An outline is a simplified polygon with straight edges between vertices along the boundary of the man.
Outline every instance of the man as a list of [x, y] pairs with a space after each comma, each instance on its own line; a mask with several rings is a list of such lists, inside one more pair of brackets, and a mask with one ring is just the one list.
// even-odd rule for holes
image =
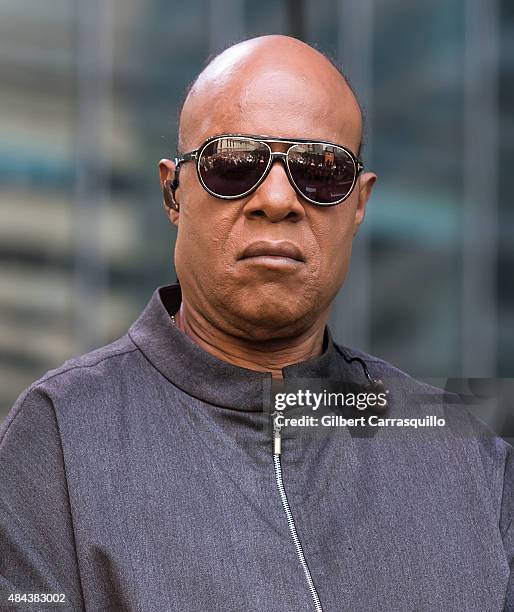
[[353, 381], [369, 391], [392, 391], [390, 415], [405, 415], [413, 395], [426, 397], [433, 415], [458, 424], [467, 418], [446, 412], [436, 391], [375, 358], [335, 344], [326, 325], [332, 303], [347, 274], [353, 237], [360, 226], [376, 176], [362, 169], [358, 156], [362, 132], [361, 110], [343, 77], [323, 55], [296, 39], [269, 35], [233, 46], [209, 63], [190, 90], [180, 118], [179, 158], [160, 162], [161, 183], [170, 220], [178, 227], [175, 261], [179, 284], [157, 289], [142, 315], [123, 338], [47, 374], [20, 397], [2, 429], [0, 452], [0, 585], [4, 593], [62, 593], [71, 610], [247, 611], [500, 610], [514, 607], [511, 565], [514, 551], [513, 502], [514, 461], [511, 447], [493, 436], [479, 438], [463, 428], [452, 435], [389, 435], [387, 426], [372, 435], [355, 435], [348, 425], [323, 434], [320, 428], [283, 428], [276, 414], [271, 434], [267, 407], [273, 383]]

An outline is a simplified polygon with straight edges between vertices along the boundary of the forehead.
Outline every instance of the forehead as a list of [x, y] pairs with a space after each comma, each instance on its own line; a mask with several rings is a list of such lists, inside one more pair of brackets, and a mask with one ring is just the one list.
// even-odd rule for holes
[[335, 71], [324, 79], [305, 70], [256, 65], [250, 69], [240, 70], [238, 74], [218, 75], [218, 79], [207, 88], [203, 87], [192, 102], [184, 128], [187, 143], [193, 148], [198, 147], [205, 139], [216, 134], [229, 133], [258, 134], [286, 138], [304, 138], [325, 140], [348, 146], [356, 151], [360, 143], [361, 131], [360, 111], [353, 95], [343, 80]]

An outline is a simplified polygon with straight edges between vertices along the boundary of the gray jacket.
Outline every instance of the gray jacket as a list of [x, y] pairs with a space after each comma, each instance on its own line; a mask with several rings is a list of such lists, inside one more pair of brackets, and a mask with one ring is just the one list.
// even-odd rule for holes
[[[63, 593], [67, 602], [60, 607], [34, 604], [25, 609], [154, 611], [295, 612], [315, 609], [277, 486], [264, 402], [272, 376], [231, 365], [203, 351], [170, 322], [182, 299], [178, 284], [159, 289], [125, 337], [49, 372], [21, 395], [0, 430], [0, 609], [8, 609], [8, 593]], [[324, 611], [491, 611], [514, 610], [513, 558], [514, 554], [514, 456], [511, 446], [493, 435], [396, 433], [385, 427], [372, 436], [353, 436], [345, 426], [330, 435], [301, 431], [282, 440], [282, 471], [283, 483], [301, 547]], [[343, 354], [363, 356], [373, 377], [393, 381], [395, 410], [401, 411], [409, 394], [434, 397], [437, 392], [376, 358], [335, 346], [327, 327], [324, 352], [320, 357], [284, 368], [284, 379], [363, 379], [362, 366], [344, 359]], [[445, 407], [432, 406], [441, 416]]]

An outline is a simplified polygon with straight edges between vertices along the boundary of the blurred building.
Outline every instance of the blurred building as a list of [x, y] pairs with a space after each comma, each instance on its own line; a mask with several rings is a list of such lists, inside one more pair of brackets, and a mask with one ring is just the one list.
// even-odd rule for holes
[[291, 33], [320, 48], [340, 62], [360, 96], [366, 115], [365, 164], [380, 175], [364, 226], [356, 242], [350, 278], [338, 297], [331, 322], [337, 340], [381, 356], [418, 377], [511, 376], [514, 370], [514, 284], [512, 280], [514, 218], [510, 201], [514, 188], [514, 50], [514, 6], [506, 0], [417, 1], [285, 0], [193, 0], [185, 4], [174, 0], [52, 0], [48, 2], [4, 0], [0, 4], [0, 315], [0, 417], [26, 385], [68, 358], [121, 336], [143, 307], [155, 286], [175, 281], [172, 257], [175, 234], [162, 210], [157, 171], [158, 160], [175, 152], [177, 112], [186, 88], [211, 53], [242, 38], [267, 33]]

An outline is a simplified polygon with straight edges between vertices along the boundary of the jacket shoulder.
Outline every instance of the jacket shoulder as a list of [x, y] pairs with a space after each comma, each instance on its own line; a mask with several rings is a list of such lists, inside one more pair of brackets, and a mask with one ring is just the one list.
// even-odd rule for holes
[[115, 358], [138, 350], [136, 346], [127, 334], [108, 344], [81, 355], [68, 359], [60, 366], [54, 369], [48, 371], [31, 385], [29, 389], [39, 386], [52, 380], [52, 379], [62, 377], [75, 370], [92, 368], [109, 361]]
[[20, 412], [28, 412], [27, 406], [34, 405], [45, 406], [48, 402], [50, 406], [69, 404], [82, 397], [86, 396], [107, 397], [113, 389], [131, 369], [127, 362], [133, 354], [139, 351], [127, 334], [111, 343], [81, 355], [71, 358], [58, 367], [48, 371], [24, 390], [18, 397], [2, 424], [2, 430], [6, 430], [11, 422], [16, 419]]

